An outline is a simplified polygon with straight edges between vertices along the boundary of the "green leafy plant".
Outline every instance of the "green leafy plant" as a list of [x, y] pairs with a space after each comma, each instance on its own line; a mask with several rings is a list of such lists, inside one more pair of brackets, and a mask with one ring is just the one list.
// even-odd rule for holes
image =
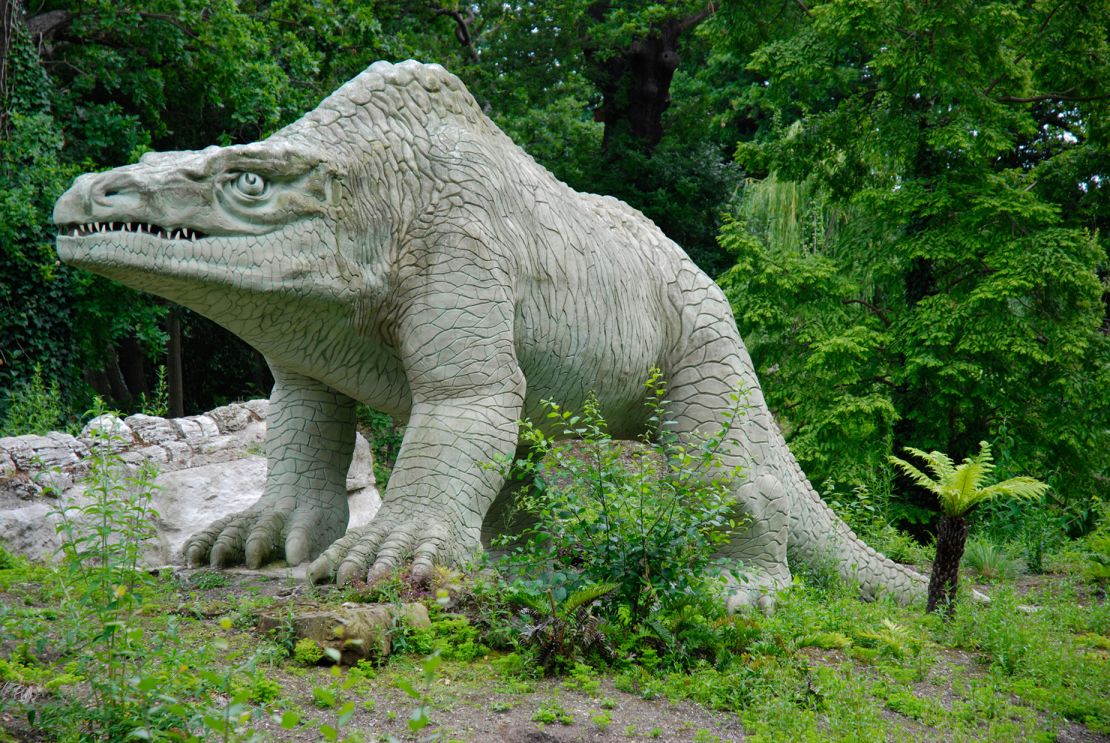
[[169, 411], [169, 398], [166, 365], [158, 365], [156, 375], [155, 386], [152, 394], [141, 393], [139, 407], [142, 414], [161, 417], [166, 417]]
[[[609, 433], [596, 397], [590, 396], [579, 414], [546, 400], [546, 421], [543, 427], [527, 420], [521, 424], [521, 439], [528, 447], [528, 455], [513, 462], [508, 474], [525, 482], [519, 508], [535, 520], [517, 537], [506, 537], [499, 544], [510, 549], [500, 565], [541, 595], [550, 586], [557, 601], [583, 585], [615, 584], [613, 601], [626, 609], [626, 622], [637, 623], [659, 608], [681, 603], [688, 595], [713, 591], [722, 584], [716, 580], [724, 568], [715, 564], [714, 553], [739, 528], [731, 486], [740, 471], [723, 465], [724, 446], [744, 404], [739, 393], [733, 396], [733, 407], [714, 433], [700, 437], [678, 437], [667, 420], [665, 383], [659, 370], [653, 370], [645, 384], [648, 429], [638, 444], [616, 442]], [[556, 431], [561, 442], [544, 431]], [[542, 576], [524, 580], [523, 575]]]
[[94, 430], [87, 473], [83, 480], [85, 500], [63, 506], [56, 512], [61, 543], [60, 586], [64, 616], [73, 623], [75, 642], [88, 648], [79, 655], [82, 676], [88, 679], [97, 713], [94, 725], [106, 738], [121, 738], [150, 727], [149, 713], [156, 705], [156, 684], [144, 673], [147, 669], [144, 632], [137, 621], [151, 577], [139, 566], [143, 544], [154, 535], [154, 524], [158, 516], [151, 505], [156, 469], [147, 461], [131, 472], [113, 450], [118, 434], [108, 429]]
[[972, 537], [967, 542], [962, 563], [964, 567], [973, 571], [981, 580], [988, 581], [1012, 580], [1024, 570], [1025, 565], [1021, 559], [1013, 555], [1005, 548], [996, 544], [991, 540], [981, 537]]
[[1016, 477], [992, 484], [985, 484], [994, 468], [990, 446], [986, 441], [981, 441], [979, 453], [956, 466], [950, 457], [939, 451], [925, 452], [907, 446], [906, 451], [925, 461], [933, 474], [929, 476], [910, 463], [893, 456], [889, 460], [916, 483], [937, 496], [941, 512], [935, 559], [928, 590], [927, 611], [932, 612], [942, 608], [948, 615], [953, 611], [958, 583], [959, 566], [964, 552], [968, 531], [966, 516], [976, 505], [993, 498], [1037, 499], [1047, 491], [1047, 485], [1029, 477]]
[[58, 382], [54, 379], [48, 384], [44, 381], [42, 366], [35, 364], [28, 379], [16, 385], [9, 391], [7, 399], [7, 412], [0, 424], [0, 436], [15, 436], [27, 434], [45, 434], [59, 427], [62, 423], [65, 411]]
[[613, 654], [607, 639], [600, 627], [601, 621], [592, 611], [592, 606], [603, 597], [617, 590], [620, 586], [615, 583], [591, 585], [580, 589], [560, 601], [556, 601], [554, 590], [549, 589], [545, 598], [527, 594], [518, 594], [516, 598], [526, 604], [535, 620], [525, 625], [521, 634], [523, 643], [534, 650], [537, 660], [547, 673], [551, 673], [582, 655], [594, 651], [607, 655]]
[[554, 700], [549, 700], [542, 703], [533, 714], [531, 719], [536, 722], [543, 724], [552, 724], [556, 723], [564, 725], [569, 725], [573, 724], [573, 716], [558, 702]]
[[315, 641], [310, 638], [302, 638], [296, 642], [293, 648], [293, 658], [298, 664], [306, 666], [315, 666], [324, 658], [325, 654], [324, 649], [319, 646]]

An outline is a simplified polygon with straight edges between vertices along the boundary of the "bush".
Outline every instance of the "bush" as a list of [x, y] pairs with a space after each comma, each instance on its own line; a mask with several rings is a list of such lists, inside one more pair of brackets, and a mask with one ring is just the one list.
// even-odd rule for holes
[[293, 651], [294, 660], [298, 663], [305, 666], [313, 666], [319, 663], [325, 655], [324, 650], [313, 640], [309, 638], [303, 638], [295, 644]]
[[44, 382], [42, 367], [36, 365], [30, 378], [10, 390], [7, 399], [7, 412], [0, 424], [0, 436], [15, 436], [29, 434], [46, 434], [62, 425], [65, 411], [58, 382], [54, 380], [48, 385]]
[[536, 519], [516, 542], [505, 539], [499, 544], [511, 548], [502, 564], [512, 576], [539, 575], [517, 583], [541, 598], [550, 589], [556, 602], [585, 586], [614, 583], [618, 587], [611, 597], [623, 624], [639, 623], [654, 611], [680, 605], [691, 596], [719, 591], [721, 570], [715, 570], [714, 554], [739, 526], [734, 515], [733, 481], [741, 474], [722, 465], [722, 449], [742, 407], [741, 397], [735, 394], [731, 413], [711, 437], [681, 439], [669, 429], [665, 407], [666, 387], [657, 369], [646, 382], [649, 429], [639, 444], [618, 443], [610, 436], [596, 397], [590, 396], [579, 414], [546, 400], [546, 430], [557, 430], [562, 437], [580, 439], [574, 442], [556, 441], [530, 420], [522, 423], [521, 438], [530, 448], [528, 456], [513, 462], [508, 474], [526, 482], [519, 506]]

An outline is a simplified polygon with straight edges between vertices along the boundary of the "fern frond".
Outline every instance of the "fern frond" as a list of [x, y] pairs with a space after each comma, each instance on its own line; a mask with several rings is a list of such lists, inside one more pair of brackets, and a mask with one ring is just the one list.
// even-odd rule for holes
[[561, 606], [560, 613], [565, 617], [569, 617], [580, 608], [589, 604], [620, 587], [620, 583], [601, 583], [582, 588], [567, 597]]
[[[940, 495], [940, 483], [927, 475], [910, 463], [895, 456], [888, 456], [888, 461], [895, 465], [900, 469], [911, 479], [923, 488]], [[918, 451], [907, 447], [906, 450], [912, 453], [918, 453]]]
[[1020, 476], [994, 484], [979, 490], [973, 504], [1001, 496], [1022, 499], [1032, 500], [1040, 497], [1049, 489], [1048, 485], [1032, 478], [1024, 476]]
[[934, 478], [936, 482], [943, 482], [952, 476], [955, 470], [955, 465], [952, 459], [945, 453], [935, 450], [930, 452], [926, 452], [912, 447], [904, 447], [906, 451], [925, 461], [934, 474]]

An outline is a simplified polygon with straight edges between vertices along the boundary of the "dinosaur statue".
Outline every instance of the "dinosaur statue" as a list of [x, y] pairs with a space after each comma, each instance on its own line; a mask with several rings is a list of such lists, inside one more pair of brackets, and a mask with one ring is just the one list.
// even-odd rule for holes
[[[307, 573], [315, 581], [375, 576], [409, 561], [416, 576], [426, 576], [435, 563], [464, 563], [479, 549], [482, 530], [512, 495], [503, 474], [485, 465], [517, 450], [519, 418], [540, 416], [545, 398], [578, 409], [592, 390], [617, 438], [633, 438], [645, 428], [643, 383], [651, 368], [661, 368], [669, 384], [669, 409], [680, 434], [715, 429], [731, 406], [730, 393], [747, 390], [749, 410], [730, 433], [735, 448], [723, 464], [746, 469], [734, 496], [751, 523], [724, 553], [741, 561], [749, 577], [734, 586], [729, 608], [763, 602], [791, 580], [787, 555], [836, 561], [844, 578], [856, 581], [865, 597], [887, 592], [906, 602], [925, 595], [925, 579], [866, 547], [821, 501], [786, 446], [769, 412], [727, 301], [715, 283], [644, 216], [616, 199], [575, 192], [537, 164], [487, 118], [458, 79], [437, 65], [375, 63], [299, 120], [258, 143], [144, 155], [137, 164], [79, 177], [54, 207], [60, 259], [192, 308], [237, 334], [264, 354], [275, 376], [266, 445], [269, 469], [264, 495], [252, 508], [216, 522], [186, 542], [185, 557], [194, 564], [257, 566], [279, 557], [294, 565], [315, 558]], [[379, 514], [368, 526], [348, 532], [345, 479], [354, 440], [356, 399], [408, 423]]]

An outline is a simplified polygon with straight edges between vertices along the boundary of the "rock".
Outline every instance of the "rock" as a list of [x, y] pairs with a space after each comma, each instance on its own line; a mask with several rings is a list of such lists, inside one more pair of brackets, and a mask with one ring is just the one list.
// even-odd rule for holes
[[172, 441], [176, 441], [181, 438], [179, 431], [168, 419], [143, 414], [139, 413], [128, 417], [124, 421], [139, 439], [148, 444], [160, 445]]
[[103, 414], [89, 421], [78, 435], [78, 439], [88, 447], [106, 443], [114, 450], [124, 449], [134, 443], [135, 435], [131, 428], [120, 418], [112, 414]]
[[[248, 508], [263, 494], [267, 462], [263, 454], [265, 431], [265, 400], [224, 406], [204, 415], [171, 420], [138, 414], [122, 420], [112, 415], [99, 416], [87, 425], [78, 438], [58, 433], [0, 439], [0, 538], [10, 550], [34, 559], [50, 559], [59, 545], [52, 510], [88, 503], [81, 480], [88, 468], [85, 461], [99, 430], [120, 434], [117, 455], [131, 473], [148, 462], [158, 469], [151, 505], [158, 514], [157, 535], [142, 551], [145, 565], [158, 566], [181, 562], [181, 547], [187, 538], [220, 517]], [[370, 444], [360, 435], [356, 437], [355, 454], [348, 476], [350, 527], [368, 524], [381, 504], [374, 483]], [[43, 495], [57, 493], [59, 500], [45, 500]]]
[[213, 419], [207, 416], [192, 416], [170, 420], [171, 424], [176, 428], [181, 438], [186, 440], [199, 439], [220, 434], [218, 427]]
[[232, 433], [242, 430], [250, 423], [260, 418], [249, 408], [242, 404], [234, 403], [211, 410], [207, 415], [217, 426], [219, 433], [225, 434]]
[[[337, 608], [315, 609], [300, 612], [292, 618], [292, 631], [297, 639], [311, 639], [321, 647], [333, 649], [339, 653], [339, 664], [352, 665], [363, 659], [380, 659], [388, 656], [391, 650], [391, 633], [397, 618], [402, 618], [410, 627], [421, 628], [431, 627], [426, 607], [420, 603], [395, 604], [361, 604], [347, 603]], [[264, 633], [285, 628], [289, 620], [287, 615], [280, 613], [260, 616], [258, 627]]]
[[89, 453], [87, 447], [71, 435], [58, 432], [52, 432], [44, 436], [34, 435], [0, 438], [0, 450], [4, 450], [17, 469], [25, 471], [34, 471], [75, 465]]

